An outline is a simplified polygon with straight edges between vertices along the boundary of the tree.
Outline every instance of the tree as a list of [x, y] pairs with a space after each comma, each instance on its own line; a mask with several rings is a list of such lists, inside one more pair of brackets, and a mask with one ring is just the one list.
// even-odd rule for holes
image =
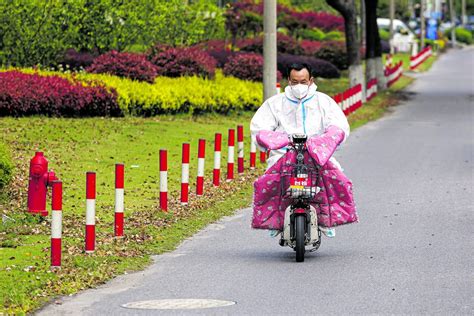
[[386, 81], [382, 59], [382, 53], [381, 44], [377, 22], [377, 4], [378, 0], [365, 0], [366, 22], [366, 79], [367, 81], [373, 78], [377, 78], [378, 89], [382, 90], [386, 88]]
[[[347, 53], [347, 57], [349, 66], [349, 81], [351, 87], [361, 83], [363, 87], [365, 86], [359, 48], [360, 47], [357, 34], [357, 26], [356, 11], [355, 0], [326, 0], [326, 2], [343, 16], [344, 20]], [[362, 99], [366, 99], [364, 95]]]

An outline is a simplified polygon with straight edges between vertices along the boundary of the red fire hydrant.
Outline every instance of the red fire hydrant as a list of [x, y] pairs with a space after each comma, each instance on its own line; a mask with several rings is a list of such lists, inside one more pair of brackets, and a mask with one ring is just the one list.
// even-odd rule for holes
[[28, 212], [34, 214], [38, 214], [42, 216], [47, 216], [48, 212], [46, 209], [47, 187], [52, 185], [52, 181], [58, 180], [53, 171], [48, 172], [48, 162], [42, 152], [36, 152], [34, 157], [30, 161], [28, 196]]

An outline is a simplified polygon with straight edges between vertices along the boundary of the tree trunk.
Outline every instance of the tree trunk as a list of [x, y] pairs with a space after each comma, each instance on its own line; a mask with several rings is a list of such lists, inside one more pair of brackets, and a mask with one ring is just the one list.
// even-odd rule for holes
[[381, 44], [377, 22], [377, 10], [378, 0], [365, 0], [366, 12], [366, 76], [367, 81], [373, 78], [377, 78], [377, 85], [378, 90], [384, 90], [386, 87], [386, 80], [384, 72], [384, 67], [382, 61], [382, 53]]
[[[365, 85], [360, 57], [359, 44], [357, 33], [357, 24], [356, 13], [355, 0], [326, 0], [326, 2], [343, 16], [345, 24], [346, 47], [347, 51], [347, 57], [349, 65], [349, 78], [351, 87], [358, 84]], [[363, 99], [365, 99], [365, 95], [363, 95]]]

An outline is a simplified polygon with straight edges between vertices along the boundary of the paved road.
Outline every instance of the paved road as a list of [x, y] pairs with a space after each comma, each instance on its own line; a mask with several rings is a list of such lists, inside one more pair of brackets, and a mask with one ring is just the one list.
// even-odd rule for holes
[[[126, 315], [177, 314], [233, 314], [237, 315], [326, 314], [474, 314], [473, 237], [474, 114], [474, 50], [463, 49], [442, 56], [429, 73], [420, 75], [411, 89], [412, 97], [382, 119], [371, 123], [354, 132], [345, 147], [336, 154], [355, 184], [355, 191], [361, 223], [337, 229], [337, 237], [332, 240], [324, 239], [320, 251], [307, 255], [305, 263], [294, 263], [294, 253], [288, 248], [282, 248], [264, 232], [249, 229], [250, 210], [246, 209], [209, 227], [181, 245], [175, 252], [156, 257], [156, 262], [146, 271], [118, 278], [99, 289], [87, 291], [75, 297], [64, 299], [62, 305], [47, 306], [40, 314]], [[167, 311], [126, 309], [120, 306], [128, 302], [172, 298], [203, 298], [236, 301], [233, 306], [187, 311]]]

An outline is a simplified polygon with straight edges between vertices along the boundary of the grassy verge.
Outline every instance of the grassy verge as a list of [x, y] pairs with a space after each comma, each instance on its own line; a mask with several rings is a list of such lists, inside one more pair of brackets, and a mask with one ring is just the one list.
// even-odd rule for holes
[[[180, 174], [180, 144], [189, 141], [192, 149], [191, 166], [197, 165], [196, 148], [199, 137], [207, 139], [206, 176], [211, 174], [212, 141], [215, 132], [221, 132], [226, 140], [227, 129], [243, 123], [246, 127], [253, 113], [243, 112], [225, 116], [211, 114], [198, 117], [182, 116], [161, 116], [153, 118], [125, 118], [115, 119], [93, 118], [86, 119], [22, 118], [1, 118], [2, 140], [10, 146], [16, 166], [12, 187], [7, 200], [1, 206], [1, 214], [9, 217], [0, 226], [0, 301], [6, 313], [20, 313], [31, 312], [55, 296], [67, 294], [98, 285], [119, 274], [145, 267], [150, 261], [149, 256], [174, 249], [183, 239], [190, 236], [206, 225], [235, 210], [250, 205], [252, 183], [262, 169], [247, 173], [231, 183], [225, 183], [220, 187], [210, 189], [204, 199], [197, 199], [192, 195], [189, 207], [184, 208], [177, 203]], [[64, 190], [63, 255], [63, 268], [59, 271], [49, 272], [49, 222], [26, 214], [26, 192], [28, 163], [35, 150], [44, 150], [51, 166], [63, 181]], [[97, 252], [86, 256], [83, 252], [83, 234], [85, 206], [85, 171], [97, 171]], [[126, 166], [126, 237], [122, 240], [113, 240], [114, 177], [113, 168], [115, 162], [124, 162]], [[349, 117], [352, 128], [356, 128], [382, 115], [387, 107], [397, 101], [394, 92], [401, 89], [410, 83], [411, 79], [403, 77], [392, 88], [382, 93]], [[167, 148], [169, 152], [169, 189], [171, 197], [171, 211], [167, 213], [160, 212], [157, 207], [158, 187], [158, 164], [157, 153], [160, 148]], [[318, 84], [320, 90], [332, 94], [343, 90], [347, 82], [339, 81], [321, 80]], [[196, 175], [194, 166], [190, 178], [192, 182]], [[226, 149], [221, 160], [226, 161]]]
[[[402, 61], [404, 71], [410, 71], [410, 56], [412, 56], [408, 53], [396, 53], [398, 54], [394, 54], [392, 59], [394, 64], [399, 63], [397, 62]], [[433, 64], [436, 60], [438, 56], [432, 55], [415, 69], [414, 71], [417, 72], [424, 72], [430, 69]], [[384, 63], [386, 59], [386, 55], [384, 55]]]

